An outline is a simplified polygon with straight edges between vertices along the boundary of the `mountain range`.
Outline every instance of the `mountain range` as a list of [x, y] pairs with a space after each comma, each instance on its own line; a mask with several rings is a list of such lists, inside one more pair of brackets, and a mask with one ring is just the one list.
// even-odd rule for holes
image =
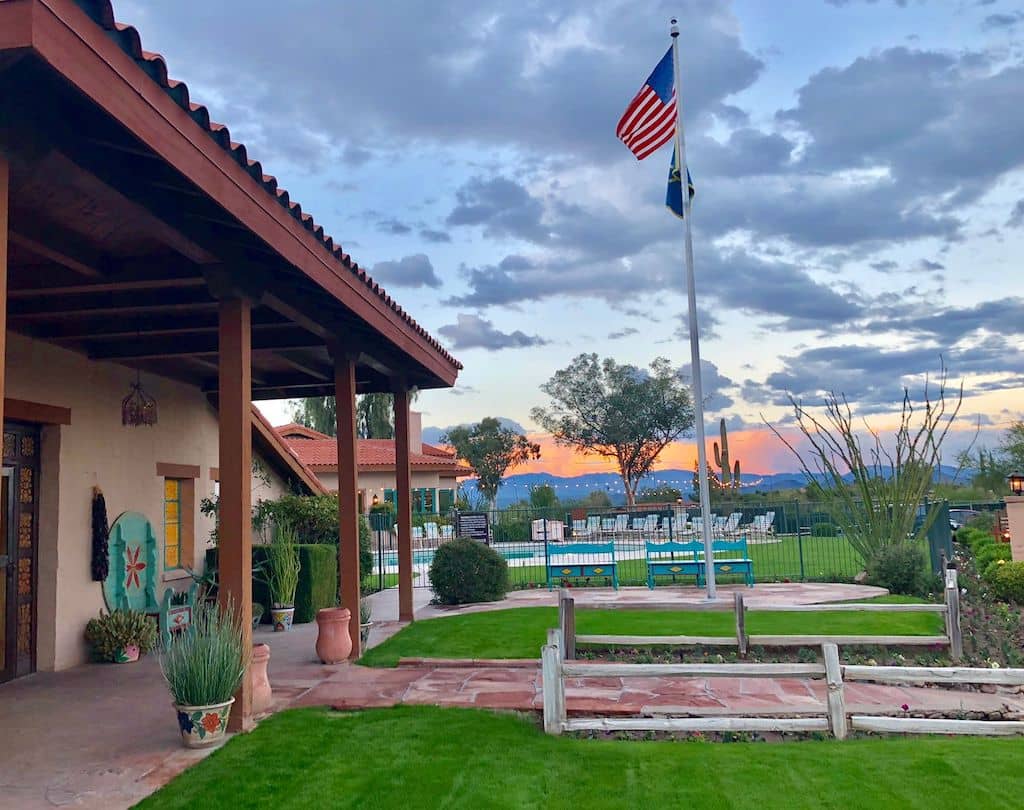
[[[580, 499], [595, 491], [605, 491], [615, 506], [626, 502], [620, 477], [614, 473], [593, 473], [572, 477], [563, 477], [544, 472], [536, 472], [506, 476], [498, 493], [497, 507], [506, 507], [528, 498], [531, 489], [544, 485], [551, 486], [562, 501]], [[761, 475], [749, 473], [741, 475], [742, 488], [744, 492], [774, 492], [804, 487], [807, 482], [805, 475], [799, 471], [767, 474]], [[688, 495], [693, 491], [693, 470], [670, 469], [656, 471], [643, 478], [638, 490], [668, 485]], [[936, 475], [936, 481], [949, 481], [958, 473], [956, 468], [943, 465]], [[475, 481], [469, 480], [462, 485], [473, 498], [477, 496]], [[971, 473], [961, 471], [961, 477], [969, 478]]]

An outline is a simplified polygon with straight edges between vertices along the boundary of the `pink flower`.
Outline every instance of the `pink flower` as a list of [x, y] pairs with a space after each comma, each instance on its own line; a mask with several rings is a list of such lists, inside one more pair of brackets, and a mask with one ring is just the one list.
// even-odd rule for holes
[[900, 708], [905, 712], [909, 711], [909, 705], [905, 703], [903, 703]]

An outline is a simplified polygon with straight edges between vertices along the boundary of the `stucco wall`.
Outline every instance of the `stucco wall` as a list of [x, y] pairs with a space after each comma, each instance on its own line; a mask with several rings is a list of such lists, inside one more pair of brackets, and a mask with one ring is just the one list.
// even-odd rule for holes
[[[142, 374], [143, 386], [158, 402], [159, 417], [157, 426], [129, 428], [121, 425], [120, 404], [136, 374], [132, 370], [109, 363], [92, 362], [75, 353], [9, 333], [7, 346], [6, 397], [71, 408], [71, 425], [42, 429], [39, 540], [37, 669], [63, 669], [87, 659], [82, 633], [86, 622], [103, 608], [101, 585], [90, 578], [90, 532], [92, 487], [99, 486], [104, 493], [110, 523], [123, 511], [138, 511], [150, 519], [162, 551], [163, 533], [163, 479], [157, 475], [156, 463], [191, 465], [201, 468], [195, 483], [195, 560], [201, 561], [212, 523], [198, 511], [199, 501], [215, 492], [209, 469], [218, 466], [218, 416], [198, 389], [154, 375]], [[284, 491], [284, 484], [272, 472], [270, 485], [254, 481], [253, 499], [274, 497]], [[157, 582], [157, 598], [169, 584], [185, 585], [180, 572], [160, 572]]]

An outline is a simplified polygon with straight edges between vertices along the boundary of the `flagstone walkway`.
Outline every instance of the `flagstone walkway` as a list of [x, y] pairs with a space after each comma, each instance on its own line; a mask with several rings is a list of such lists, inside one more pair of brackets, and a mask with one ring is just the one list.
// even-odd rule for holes
[[[294, 695], [291, 706], [327, 706], [339, 709], [378, 708], [404, 703], [538, 712], [542, 706], [540, 669], [536, 661], [431, 662], [424, 659], [411, 659], [394, 669], [373, 669], [350, 665], [322, 668], [321, 679], [314, 684], [306, 671], [286, 686]], [[738, 715], [824, 713], [827, 689], [824, 680], [789, 678], [691, 678], [659, 677], [626, 679], [598, 677], [570, 679], [565, 690], [568, 714], [633, 715], [669, 714]], [[990, 693], [939, 688], [851, 683], [845, 686], [846, 705], [850, 713], [926, 716], [962, 716], [979, 719], [1018, 719], [1024, 716], [1024, 696], [1016, 693]], [[278, 673], [278, 685], [288, 678], [288, 673]]]

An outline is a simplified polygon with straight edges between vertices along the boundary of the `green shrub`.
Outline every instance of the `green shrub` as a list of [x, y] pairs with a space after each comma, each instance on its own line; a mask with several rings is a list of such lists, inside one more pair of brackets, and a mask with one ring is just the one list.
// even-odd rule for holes
[[338, 563], [335, 546], [317, 544], [299, 545], [301, 565], [298, 587], [296, 591], [294, 622], [303, 623], [314, 621], [318, 610], [335, 605], [338, 591]]
[[[337, 547], [333, 545], [319, 544], [299, 544], [297, 548], [300, 562], [299, 580], [295, 595], [295, 624], [313, 621], [319, 608], [334, 606], [337, 600], [338, 576]], [[264, 623], [270, 621], [270, 596], [266, 583], [254, 575], [253, 588], [253, 602], [262, 606]], [[255, 569], [265, 562], [266, 546], [256, 544], [253, 548], [253, 564]], [[207, 571], [217, 567], [217, 549], [208, 549], [206, 556]]]
[[969, 525], [959, 529], [956, 533], [956, 540], [960, 543], [972, 549], [977, 545], [987, 542], [994, 542], [994, 538], [990, 531], [989, 531]]
[[503, 599], [509, 588], [508, 566], [506, 560], [493, 549], [479, 542], [466, 538], [459, 538], [442, 544], [435, 553], [429, 571], [430, 580], [438, 602], [442, 604], [459, 604], [475, 602], [495, 601]]
[[820, 522], [813, 524], [811, 534], [815, 537], [834, 537], [836, 534], [836, 527], [830, 522]]
[[986, 571], [986, 578], [989, 583], [996, 598], [1019, 604], [1024, 604], [1024, 561], [1008, 562], [1000, 565], [996, 561]]
[[117, 609], [110, 613], [101, 612], [99, 617], [91, 619], [87, 624], [85, 631], [85, 637], [90, 646], [94, 659], [98, 661], [114, 662], [126, 646], [137, 646], [142, 654], [149, 653], [157, 644], [157, 627], [155, 622], [143, 612], [125, 609]]
[[909, 542], [902, 542], [883, 547], [872, 556], [866, 566], [869, 584], [887, 588], [891, 593], [914, 595], [923, 593], [927, 589], [926, 576], [926, 563], [924, 550], [920, 544]]
[[1003, 543], [994, 542], [974, 547], [973, 551], [976, 570], [980, 573], [985, 571], [990, 564], [1001, 559], [1008, 562], [1012, 560], [1011, 550], [1009, 544]]

